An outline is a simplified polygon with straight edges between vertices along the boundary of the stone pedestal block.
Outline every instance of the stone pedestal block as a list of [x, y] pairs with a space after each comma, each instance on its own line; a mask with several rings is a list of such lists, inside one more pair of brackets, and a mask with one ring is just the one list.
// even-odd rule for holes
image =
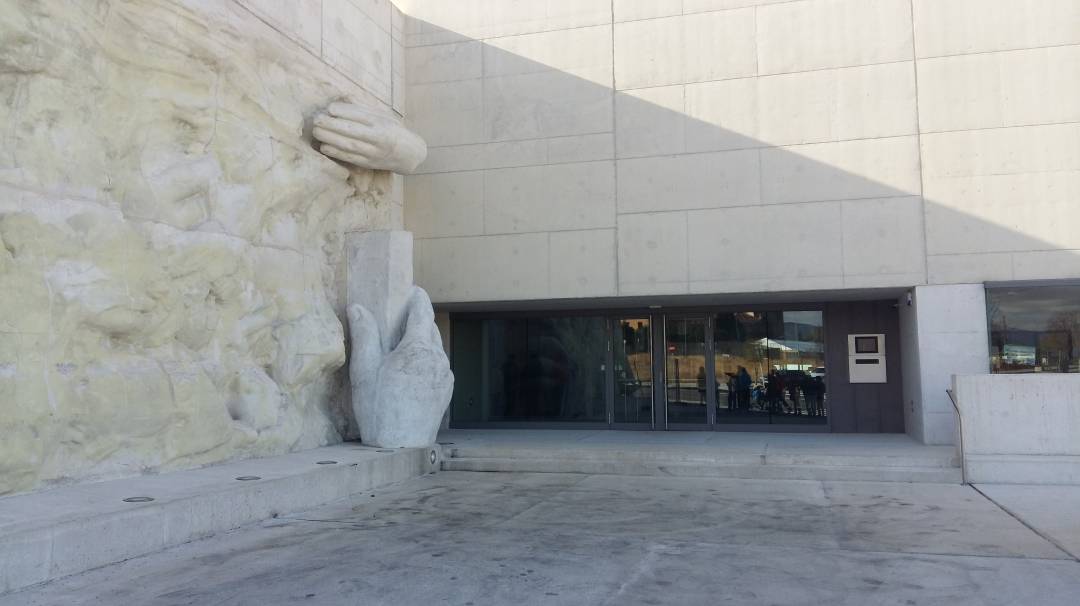
[[353, 409], [359, 426], [362, 442], [379, 447], [418, 447], [432, 444], [452, 394], [453, 377], [434, 318], [431, 302], [426, 292], [412, 283], [412, 234], [404, 231], [381, 231], [350, 234], [347, 239], [348, 259], [347, 309], [352, 343], [350, 369]]

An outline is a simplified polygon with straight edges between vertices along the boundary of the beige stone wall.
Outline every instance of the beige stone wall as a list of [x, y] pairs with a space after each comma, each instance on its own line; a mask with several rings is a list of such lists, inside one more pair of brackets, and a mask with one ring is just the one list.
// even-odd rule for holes
[[343, 232], [353, 229], [401, 227], [402, 179], [386, 174], [349, 171], [313, 150], [304, 122], [330, 101], [344, 99], [386, 108], [403, 108], [401, 16], [386, 0], [98, 0], [0, 0], [0, 397], [0, 495], [68, 481], [200, 465], [237, 457], [271, 454], [338, 441], [348, 429], [343, 404]]
[[409, 120], [431, 145], [428, 161], [406, 183], [406, 224], [417, 236], [417, 278], [437, 302], [891, 287], [1001, 279], [1080, 277], [1080, 39], [1080, 4], [1072, 0], [552, 0], [546, 2], [405, 0]]

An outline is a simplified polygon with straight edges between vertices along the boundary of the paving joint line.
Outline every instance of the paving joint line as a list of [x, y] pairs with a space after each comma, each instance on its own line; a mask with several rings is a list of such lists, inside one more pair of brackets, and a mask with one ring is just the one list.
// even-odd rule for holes
[[994, 505], [1034, 533], [1061, 551], [1074, 561], [1080, 563], [1080, 556], [1072, 552], [1052, 537], [1036, 528], [1011, 510], [995, 500], [981, 490], [974, 484], [968, 484], [971, 488]]

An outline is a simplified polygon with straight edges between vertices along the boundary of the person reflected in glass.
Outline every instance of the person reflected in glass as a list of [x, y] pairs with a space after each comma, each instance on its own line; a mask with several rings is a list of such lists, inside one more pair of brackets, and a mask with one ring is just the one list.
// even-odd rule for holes
[[749, 411], [750, 393], [752, 385], [752, 379], [745, 366], [739, 366], [737, 370], [736, 377], [737, 400], [739, 409]]
[[818, 416], [817, 403], [817, 395], [818, 383], [816, 378], [807, 374], [803, 379], [802, 391], [806, 409], [806, 414], [811, 417]]
[[767, 378], [766, 391], [766, 401], [769, 414], [776, 414], [782, 410], [783, 402], [783, 382], [780, 375], [776, 370], [771, 370]]
[[790, 403], [786, 408], [789, 413], [796, 416], [799, 415], [799, 397], [801, 381], [801, 375], [792, 372], [787, 375], [786, 382], [787, 392]]

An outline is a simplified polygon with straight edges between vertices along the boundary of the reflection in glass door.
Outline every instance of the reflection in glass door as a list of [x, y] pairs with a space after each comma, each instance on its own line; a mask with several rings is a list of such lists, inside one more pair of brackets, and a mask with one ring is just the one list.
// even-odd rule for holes
[[723, 312], [714, 316], [713, 344], [717, 391], [716, 406], [716, 424], [796, 424], [823, 425], [827, 423], [823, 317], [822, 311]]
[[664, 367], [667, 425], [692, 424], [706, 424], [708, 420], [708, 380], [705, 364], [705, 350], [706, 318], [689, 316], [666, 316], [665, 320]]
[[651, 330], [651, 321], [647, 318], [620, 318], [615, 321], [613, 366], [614, 370], [614, 408], [612, 417], [615, 424], [651, 424], [653, 411], [653, 366]]

